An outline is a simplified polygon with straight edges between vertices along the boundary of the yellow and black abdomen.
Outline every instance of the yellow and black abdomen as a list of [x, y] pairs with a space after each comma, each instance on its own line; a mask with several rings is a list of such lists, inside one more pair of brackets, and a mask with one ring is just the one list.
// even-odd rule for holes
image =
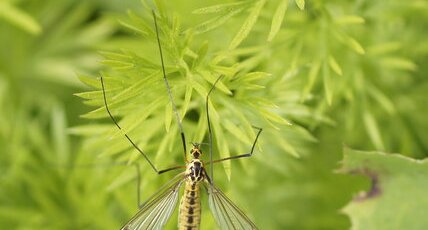
[[179, 212], [179, 217], [178, 226], [180, 230], [198, 230], [200, 225], [201, 215], [201, 203], [200, 196], [199, 181], [195, 181], [187, 180], [185, 186], [184, 193], [180, 203]]

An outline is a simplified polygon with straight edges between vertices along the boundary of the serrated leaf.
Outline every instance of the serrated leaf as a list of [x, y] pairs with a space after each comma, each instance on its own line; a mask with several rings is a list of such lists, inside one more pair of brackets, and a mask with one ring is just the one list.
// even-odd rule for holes
[[342, 70], [340, 66], [337, 62], [335, 58], [333, 56], [329, 56], [329, 64], [333, 71], [340, 76], [342, 76]]
[[295, 0], [296, 5], [298, 6], [300, 10], [304, 10], [305, 6], [305, 0]]
[[246, 38], [256, 22], [260, 14], [262, 8], [266, 1], [267, 0], [259, 0], [254, 6], [249, 15], [240, 29], [233, 39], [229, 46], [229, 49], [233, 49], [235, 48]]
[[401, 229], [405, 229], [414, 230], [425, 229], [428, 223], [424, 210], [428, 207], [428, 199], [426, 195], [428, 191], [428, 160], [416, 160], [397, 154], [387, 154], [380, 152], [367, 152], [344, 148], [344, 157], [340, 171], [341, 173], [358, 174], [366, 176], [371, 180], [371, 188], [367, 191], [361, 193], [352, 200], [342, 211], [350, 217], [353, 230], [380, 229], [378, 230]]
[[270, 32], [267, 39], [269, 42], [273, 40], [273, 39], [276, 35], [280, 29], [285, 15], [286, 9], [287, 11], [288, 1], [286, 0], [282, 0], [279, 5], [274, 14], [272, 21]]

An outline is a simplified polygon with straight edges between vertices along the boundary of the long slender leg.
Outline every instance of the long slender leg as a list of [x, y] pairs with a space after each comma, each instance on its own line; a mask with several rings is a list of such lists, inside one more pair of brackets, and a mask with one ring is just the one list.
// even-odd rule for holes
[[[209, 108], [208, 104], [209, 96], [213, 91], [214, 90], [217, 83], [223, 76], [221, 75], [222, 76], [218, 77], [209, 91], [206, 97], [206, 104], [205, 102], [206, 109], [206, 113], [208, 128], [209, 146], [210, 163], [214, 162], [213, 161], [212, 155], [213, 157], [212, 150], [212, 130], [210, 122], [209, 112]], [[210, 167], [210, 175], [211, 179], [210, 182], [213, 186], [213, 167]]]
[[[185, 168], [185, 166], [179, 166], [171, 167], [166, 169], [160, 170], [157, 169], [147, 156], [135, 143], [125, 132], [124, 134], [125, 136], [128, 140], [133, 146], [133, 147], [139, 151], [148, 162], [153, 169], [157, 174], [161, 174], [169, 171], [181, 168]], [[103, 79], [101, 75], [101, 80], [103, 95], [104, 103], [109, 116], [117, 127], [121, 130], [122, 130], [121, 126], [118, 123], [114, 117], [111, 113], [109, 109], [108, 104], [106, 98], [105, 89]]]
[[209, 164], [213, 163], [212, 164], [228, 160], [236, 159], [241, 158], [247, 157], [251, 157], [253, 153], [257, 142], [260, 134], [261, 134], [262, 130], [262, 128], [257, 127], [253, 127], [258, 130], [256, 137], [252, 145], [251, 150], [249, 153], [233, 156], [216, 160], [213, 160], [209, 162], [206, 163]]
[[187, 167], [185, 166], [175, 166], [165, 169], [159, 171], [159, 175], [160, 174], [174, 170], [181, 169], [183, 169]]
[[140, 168], [138, 163], [134, 162], [133, 164], [136, 170], [136, 175], [137, 173], [136, 177], [137, 183], [137, 196], [138, 208], [141, 208], [142, 206], [140, 194], [141, 194], [140, 188], [141, 190], [141, 173]]
[[187, 160], [186, 153], [187, 153], [186, 146], [185, 136], [178, 112], [177, 111], [176, 105], [173, 99], [170, 86], [166, 77], [165, 65], [164, 62], [162, 49], [159, 36], [158, 27], [156, 17], [154, 10], [152, 10], [152, 12], [154, 20], [155, 28], [157, 39], [158, 46], [159, 50], [161, 63], [163, 76], [164, 81], [169, 97], [178, 124], [181, 136], [183, 148], [184, 160], [187, 164]]
[[[156, 16], [154, 11], [152, 11], [153, 15], [156, 33], [157, 37], [157, 41], [159, 49], [162, 69], [163, 77], [172, 106], [174, 112], [177, 120], [181, 136], [182, 141], [184, 158], [185, 162], [187, 162], [186, 153], [187, 152], [186, 148], [186, 144], [185, 137], [183, 129], [177, 110], [175, 103], [173, 99], [170, 86], [166, 77], [165, 64], [164, 66], [163, 54], [160, 42]], [[162, 170], [158, 170], [143, 151], [139, 148], [131, 138], [125, 133], [124, 135], [133, 146], [133, 147], [139, 151], [148, 162], [155, 172], [159, 174], [176, 169], [183, 168], [183, 166], [177, 166], [169, 168]], [[108, 104], [106, 98], [104, 83], [102, 75], [101, 77], [101, 82], [103, 94], [104, 103], [109, 116], [116, 126], [121, 130], [123, 130], [109, 110]]]
[[[123, 130], [111, 113], [109, 109], [108, 104], [106, 98], [106, 96], [103, 78], [101, 75], [101, 81], [103, 96], [105, 107], [109, 116], [114, 123], [118, 128], [118, 129]], [[124, 135], [133, 146], [133, 147], [139, 151], [142, 156], [146, 159], [152, 168], [156, 173], [160, 173], [159, 172], [157, 169], [147, 156], [135, 143], [125, 132]]]

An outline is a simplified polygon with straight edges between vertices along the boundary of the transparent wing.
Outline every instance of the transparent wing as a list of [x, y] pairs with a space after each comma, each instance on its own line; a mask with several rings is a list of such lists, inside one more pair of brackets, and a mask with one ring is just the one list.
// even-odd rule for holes
[[120, 230], [157, 230], [162, 229], [168, 220], [175, 209], [178, 197], [179, 190], [181, 185], [185, 178], [183, 173], [178, 174], [178, 175], [168, 182], [151, 197], [144, 203], [136, 215], [125, 225]]
[[220, 229], [229, 230], [243, 230], [258, 229], [254, 223], [245, 215], [243, 211], [238, 208], [224, 193], [213, 185], [207, 182], [208, 186], [209, 199], [209, 203], [210, 209]]

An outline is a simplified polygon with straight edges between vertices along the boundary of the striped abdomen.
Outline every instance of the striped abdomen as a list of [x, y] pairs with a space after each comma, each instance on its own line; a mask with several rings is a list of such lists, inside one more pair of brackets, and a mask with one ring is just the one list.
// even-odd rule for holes
[[180, 230], [195, 230], [199, 229], [201, 216], [201, 209], [200, 192], [198, 182], [194, 182], [189, 180], [186, 182], [183, 196], [181, 200], [179, 209], [178, 226]]

